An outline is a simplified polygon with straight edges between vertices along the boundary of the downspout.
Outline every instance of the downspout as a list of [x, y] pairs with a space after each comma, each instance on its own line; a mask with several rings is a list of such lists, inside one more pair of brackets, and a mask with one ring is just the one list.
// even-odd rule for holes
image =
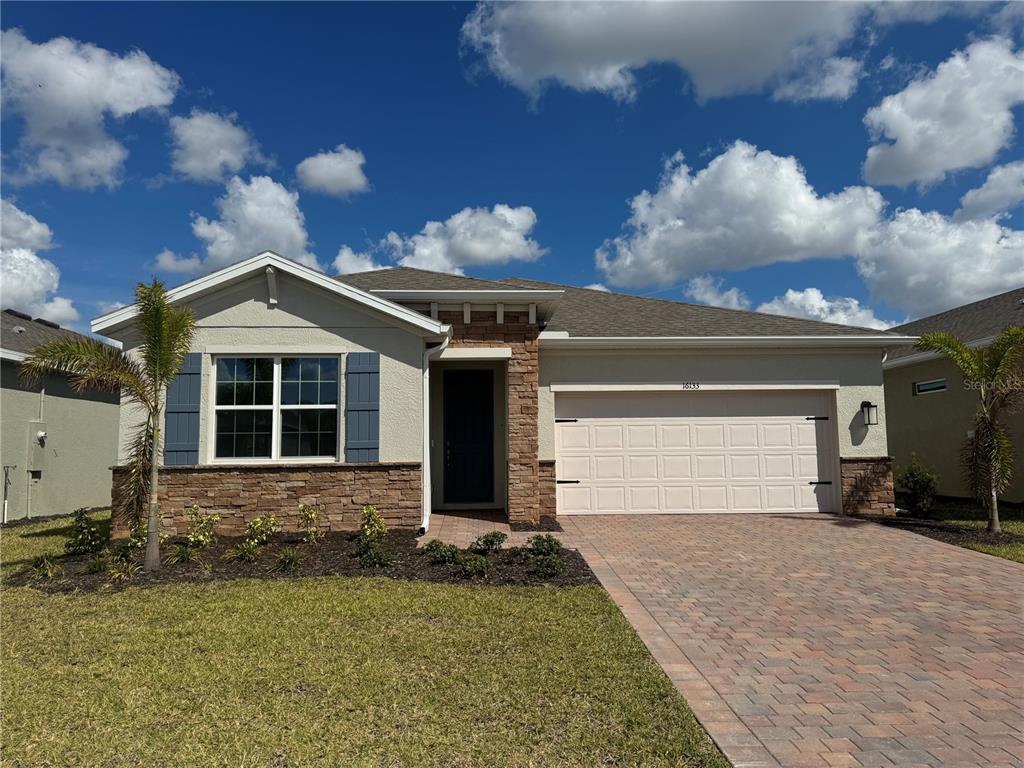
[[431, 361], [446, 349], [450, 341], [450, 337], [446, 336], [439, 345], [426, 349], [423, 355], [422, 386], [422, 432], [423, 440], [421, 470], [422, 506], [420, 535], [425, 534], [429, 528], [432, 504], [431, 493], [431, 466], [430, 413], [430, 382], [429, 377]]

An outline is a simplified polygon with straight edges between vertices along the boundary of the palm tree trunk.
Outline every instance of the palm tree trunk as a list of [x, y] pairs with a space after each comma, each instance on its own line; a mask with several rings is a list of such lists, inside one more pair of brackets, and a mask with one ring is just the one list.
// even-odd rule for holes
[[988, 532], [993, 533], [1000, 533], [1001, 529], [998, 512], [997, 492], [994, 468], [990, 473], [990, 492], [989, 511]]
[[159, 511], [158, 496], [159, 436], [157, 426], [159, 422], [160, 409], [158, 404], [156, 409], [152, 416], [151, 428], [153, 435], [151, 449], [147, 539], [144, 566], [146, 572], [152, 572], [160, 569], [161, 563], [159, 548]]

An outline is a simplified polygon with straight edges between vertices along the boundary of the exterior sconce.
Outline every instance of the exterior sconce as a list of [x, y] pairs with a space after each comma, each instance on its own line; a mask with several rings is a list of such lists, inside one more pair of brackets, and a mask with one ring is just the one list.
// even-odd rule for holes
[[863, 417], [864, 425], [867, 426], [878, 425], [878, 406], [868, 401], [863, 401], [861, 404], [861, 412]]

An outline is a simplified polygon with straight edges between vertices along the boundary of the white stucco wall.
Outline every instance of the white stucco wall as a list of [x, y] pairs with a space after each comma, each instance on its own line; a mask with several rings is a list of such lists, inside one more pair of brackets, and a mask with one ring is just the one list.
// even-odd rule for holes
[[[266, 279], [262, 276], [251, 278], [189, 303], [196, 316], [196, 330], [192, 350], [203, 354], [199, 455], [201, 464], [212, 458], [211, 442], [213, 414], [214, 355], [276, 354], [281, 355], [339, 355], [354, 352], [380, 352], [380, 460], [384, 462], [420, 461], [422, 452], [422, 338], [414, 332], [398, 326], [380, 314], [286, 274], [277, 273], [278, 305], [269, 305]], [[119, 456], [123, 460], [132, 427], [141, 421], [137, 413], [122, 407]], [[130, 351], [138, 342], [133, 332], [116, 335]], [[344, 380], [338, 429], [344, 442]]]
[[[675, 384], [682, 382], [696, 382], [704, 384], [787, 384], [836, 382], [837, 435], [840, 457], [878, 457], [887, 455], [884, 394], [880, 351], [858, 351], [818, 350], [795, 353], [779, 349], [761, 350], [698, 351], [694, 350], [636, 351], [589, 351], [545, 350], [540, 351], [539, 428], [539, 459], [552, 461], [555, 457], [554, 430], [554, 406], [556, 394], [551, 389], [552, 384]], [[879, 425], [865, 428], [860, 413], [860, 405], [865, 399], [879, 405]]]

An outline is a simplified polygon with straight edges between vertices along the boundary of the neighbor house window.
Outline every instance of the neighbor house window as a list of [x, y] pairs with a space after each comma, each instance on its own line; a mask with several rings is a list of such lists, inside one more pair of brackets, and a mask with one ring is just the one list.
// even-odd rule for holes
[[946, 381], [943, 377], [942, 379], [923, 381], [913, 383], [913, 395], [919, 395], [944, 391], [947, 388]]
[[219, 459], [268, 459], [306, 457], [336, 457], [338, 449], [339, 366], [337, 357], [221, 357], [216, 359], [215, 438], [215, 457]]

